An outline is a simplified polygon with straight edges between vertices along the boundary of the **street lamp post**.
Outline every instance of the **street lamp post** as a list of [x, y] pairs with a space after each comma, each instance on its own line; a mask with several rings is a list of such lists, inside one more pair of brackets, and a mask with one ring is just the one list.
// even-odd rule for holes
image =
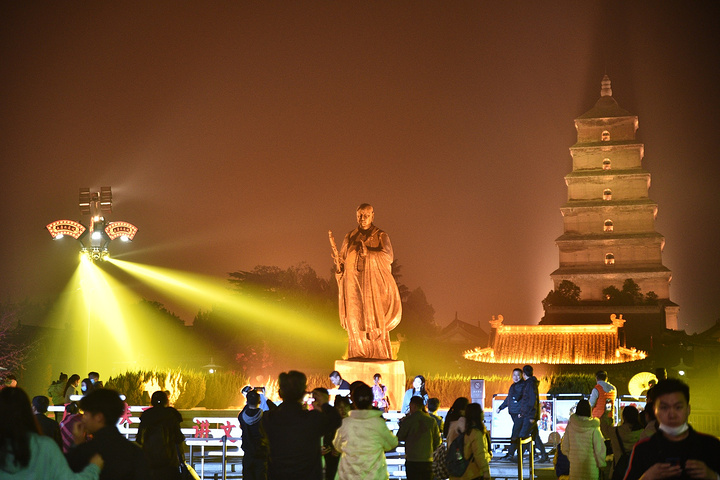
[[82, 215], [91, 215], [87, 227], [81, 223], [70, 220], [56, 220], [46, 226], [53, 239], [60, 239], [67, 235], [81, 242], [81, 252], [93, 261], [104, 260], [108, 257], [108, 245], [113, 240], [119, 238], [123, 241], [132, 241], [138, 230], [134, 225], [124, 221], [107, 222], [104, 215], [112, 212], [112, 196], [111, 187], [101, 187], [100, 192], [91, 192], [89, 188], [81, 188], [79, 196], [79, 207]]
[[[53, 239], [58, 240], [68, 236], [78, 240], [81, 245], [80, 252], [90, 261], [105, 261], [109, 256], [108, 248], [111, 241], [119, 238], [122, 241], [132, 241], [138, 230], [136, 226], [124, 221], [107, 222], [104, 215], [112, 213], [112, 196], [111, 187], [101, 187], [100, 192], [91, 192], [89, 188], [80, 188], [79, 199], [79, 206], [81, 214], [90, 216], [87, 226], [82, 223], [71, 220], [56, 220], [46, 226]], [[91, 307], [87, 304], [88, 314], [86, 349], [86, 369], [89, 369]]]

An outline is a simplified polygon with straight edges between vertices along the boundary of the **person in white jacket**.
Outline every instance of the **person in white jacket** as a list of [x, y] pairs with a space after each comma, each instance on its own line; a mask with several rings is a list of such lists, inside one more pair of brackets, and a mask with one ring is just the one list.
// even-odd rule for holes
[[578, 402], [575, 414], [571, 415], [561, 445], [562, 452], [568, 457], [570, 464], [569, 480], [597, 480], [600, 474], [600, 470], [606, 466], [606, 449], [603, 436], [600, 429], [600, 419], [592, 418], [590, 403], [583, 399]]
[[355, 410], [350, 411], [350, 416], [344, 419], [334, 438], [333, 445], [335, 449], [341, 453], [341, 457], [338, 470], [338, 479], [379, 480], [389, 478], [385, 456], [385, 452], [394, 449], [398, 444], [397, 437], [389, 430], [382, 416], [382, 411], [370, 408], [373, 400], [372, 389], [365, 383], [354, 388], [351, 396]]

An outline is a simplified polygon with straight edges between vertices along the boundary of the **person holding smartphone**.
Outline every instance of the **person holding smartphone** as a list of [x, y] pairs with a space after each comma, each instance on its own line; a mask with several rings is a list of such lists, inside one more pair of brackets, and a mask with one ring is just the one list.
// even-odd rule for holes
[[634, 447], [625, 480], [682, 479], [701, 479], [716, 480], [720, 479], [720, 441], [715, 437], [697, 432], [687, 423], [690, 412], [688, 384], [676, 379], [668, 379], [659, 382], [653, 389], [655, 393], [654, 401], [652, 406], [658, 423], [658, 431], [652, 436], [639, 441]]

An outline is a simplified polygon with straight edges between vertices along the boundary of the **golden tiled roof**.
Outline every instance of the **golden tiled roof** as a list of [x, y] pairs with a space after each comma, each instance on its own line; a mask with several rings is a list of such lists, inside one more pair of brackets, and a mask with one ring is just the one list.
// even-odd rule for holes
[[498, 323], [492, 334], [493, 340], [491, 347], [482, 348], [480, 347], [464, 352], [464, 357], [470, 360], [488, 363], [529, 364], [535, 363], [558, 364], [609, 364], [629, 362], [645, 358], [646, 352], [624, 347], [620, 344], [618, 333], [619, 323], [604, 325], [503, 325]]

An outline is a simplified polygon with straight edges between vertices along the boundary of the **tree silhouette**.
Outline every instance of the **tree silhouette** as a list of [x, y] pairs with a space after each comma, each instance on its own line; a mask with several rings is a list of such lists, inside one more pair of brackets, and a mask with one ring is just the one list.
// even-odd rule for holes
[[402, 276], [401, 272], [402, 268], [397, 259], [392, 262], [391, 267], [391, 272], [395, 280], [398, 287], [401, 300], [404, 304], [410, 294], [410, 289], [399, 280]]
[[580, 298], [581, 290], [579, 286], [568, 280], [561, 281], [556, 290], [551, 290], [542, 302], [544, 306], [559, 306], [576, 305], [580, 303]]
[[168, 320], [170, 324], [180, 326], [185, 326], [184, 321], [177, 315], [166, 308], [163, 303], [157, 301], [149, 300], [143, 298], [139, 303], [139, 307], [142, 309], [146, 309], [150, 311], [155, 313], [164, 319]]
[[0, 366], [6, 370], [0, 371], [0, 377], [7, 373], [13, 373], [22, 367], [24, 361], [31, 348], [31, 345], [25, 344], [17, 337], [19, 326], [19, 314], [17, 306], [6, 304], [0, 304]]
[[[334, 278], [322, 279], [305, 261], [285, 269], [275, 266], [259, 265], [248, 271], [241, 270], [228, 273], [228, 280], [234, 294], [261, 302], [256, 310], [243, 313], [225, 311], [217, 306], [208, 311], [199, 312], [194, 321], [197, 333], [207, 339], [218, 351], [218, 358], [247, 372], [248, 368], [257, 369], [281, 368], [282, 362], [321, 362], [325, 365], [342, 355], [343, 343], [338, 341], [338, 351], [330, 349], [320, 352], [312, 350], [312, 333], [305, 341], [306, 348], [299, 348], [297, 334], [282, 328], [282, 321], [270, 325], [263, 315], [261, 306], [263, 302], [269, 306], [278, 307], [302, 322], [302, 327], [308, 332], [334, 332], [339, 338], [343, 338], [337, 312], [337, 289]], [[313, 355], [308, 355], [308, 348], [313, 351]], [[290, 365], [297, 367], [297, 363]]]
[[431, 304], [428, 303], [426, 296], [422, 288], [418, 287], [407, 294], [407, 298], [403, 302], [403, 307], [402, 320], [395, 330], [396, 334], [401, 335], [408, 340], [414, 340], [423, 337], [431, 337], [439, 331], [434, 318], [435, 311]]
[[621, 290], [617, 289], [614, 285], [604, 288], [602, 292], [606, 300], [609, 305], [625, 305], [625, 306], [657, 303], [658, 297], [654, 292], [648, 292], [647, 296], [643, 296], [640, 286], [632, 279], [628, 278], [624, 282]]

